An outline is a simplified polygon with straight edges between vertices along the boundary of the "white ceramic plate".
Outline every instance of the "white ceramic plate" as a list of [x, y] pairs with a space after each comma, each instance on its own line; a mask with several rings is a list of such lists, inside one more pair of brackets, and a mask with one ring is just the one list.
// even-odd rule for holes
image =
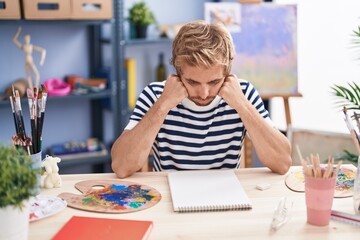
[[40, 196], [35, 197], [30, 200], [30, 207], [29, 220], [30, 222], [39, 220], [53, 215], [61, 211], [66, 208], [67, 204], [68, 203], [64, 200], [58, 197], [54, 196], [44, 196], [38, 195]]

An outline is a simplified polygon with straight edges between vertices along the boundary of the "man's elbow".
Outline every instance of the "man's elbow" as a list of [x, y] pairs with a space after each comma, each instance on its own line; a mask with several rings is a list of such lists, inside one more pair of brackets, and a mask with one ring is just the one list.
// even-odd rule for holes
[[277, 173], [281, 175], [282, 175], [286, 174], [289, 170], [292, 164], [292, 161], [291, 156], [287, 156], [282, 162], [283, 163], [279, 165], [281, 166], [277, 169]]
[[120, 178], [126, 178], [130, 176], [132, 174], [128, 171], [125, 171], [127, 170], [123, 167], [121, 167], [121, 163], [120, 165], [116, 160], [115, 162], [113, 158], [111, 166], [113, 171], [119, 179]]

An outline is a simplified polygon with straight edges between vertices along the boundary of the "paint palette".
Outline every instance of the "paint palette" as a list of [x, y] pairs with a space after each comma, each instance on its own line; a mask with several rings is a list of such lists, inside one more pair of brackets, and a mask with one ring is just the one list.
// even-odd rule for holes
[[[350, 169], [345, 167], [341, 167], [338, 173], [336, 183], [334, 196], [335, 198], [350, 197], [353, 195], [354, 181], [356, 174], [356, 170]], [[286, 185], [290, 190], [298, 192], [304, 192], [305, 188], [304, 177], [302, 169], [301, 170], [297, 170], [292, 172], [286, 177], [285, 182]]]
[[87, 211], [107, 213], [128, 213], [143, 210], [151, 207], [158, 203], [161, 199], [161, 194], [154, 188], [141, 184], [126, 181], [106, 180], [89, 180], [76, 183], [74, 187], [82, 193], [81, 195], [69, 193], [62, 193], [58, 196], [67, 201], [69, 207]]
[[67, 204], [66, 201], [58, 197], [54, 196], [49, 196], [39, 195], [35, 197], [30, 199], [30, 206], [29, 221], [31, 222], [42, 219], [43, 218], [51, 216], [61, 211], [66, 208]]

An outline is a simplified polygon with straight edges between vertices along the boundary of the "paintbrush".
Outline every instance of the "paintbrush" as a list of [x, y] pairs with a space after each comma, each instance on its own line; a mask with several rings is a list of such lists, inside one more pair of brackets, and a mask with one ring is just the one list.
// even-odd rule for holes
[[18, 135], [20, 133], [19, 130], [17, 122], [17, 121], [14, 105], [14, 100], [12, 96], [10, 96], [9, 99], [10, 99], [11, 107], [13, 115], [14, 122], [15, 126], [16, 134]]
[[354, 113], [354, 117], [357, 124], [358, 130], [360, 133], [360, 124], [359, 113], [358, 115], [355, 111]]
[[22, 139], [25, 140], [26, 136], [25, 126], [22, 114], [22, 111], [20, 97], [18, 90], [16, 90], [15, 93], [15, 112], [17, 120], [19, 131], [20, 134]]
[[32, 152], [33, 154], [37, 153], [37, 135], [36, 124], [36, 120], [35, 115], [36, 117], [36, 111], [35, 100], [34, 92], [32, 89], [28, 88], [27, 91], [27, 95], [29, 108], [30, 116], [31, 129], [32, 141]]
[[360, 153], [360, 140], [358, 135], [354, 128], [354, 127], [347, 113], [347, 109], [345, 106], [343, 109], [344, 117], [344, 121], [345, 121], [347, 126], [349, 130], [353, 141], [355, 145], [359, 155]]
[[40, 90], [38, 96], [37, 101], [38, 111], [37, 120], [37, 124], [38, 128], [37, 129], [37, 135], [38, 151], [41, 151], [41, 145], [42, 123], [42, 114], [43, 110], [42, 95], [42, 90]]
[[39, 146], [39, 151], [41, 151], [42, 145], [42, 135], [44, 118], [46, 105], [47, 97], [47, 89], [43, 83], [41, 86], [41, 91], [39, 94], [39, 96], [41, 92], [41, 99], [40, 103], [38, 100], [39, 112], [40, 112], [38, 120], [38, 128]]

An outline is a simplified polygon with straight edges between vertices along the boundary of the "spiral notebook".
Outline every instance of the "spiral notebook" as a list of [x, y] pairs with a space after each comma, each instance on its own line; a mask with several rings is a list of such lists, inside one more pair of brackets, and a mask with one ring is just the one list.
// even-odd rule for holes
[[235, 174], [233, 170], [215, 170], [210, 171], [186, 171], [170, 172], [168, 175], [168, 180], [172, 198], [173, 208], [175, 212], [187, 212], [210, 211], [239, 210], [247, 210], [252, 208], [251, 202]]

